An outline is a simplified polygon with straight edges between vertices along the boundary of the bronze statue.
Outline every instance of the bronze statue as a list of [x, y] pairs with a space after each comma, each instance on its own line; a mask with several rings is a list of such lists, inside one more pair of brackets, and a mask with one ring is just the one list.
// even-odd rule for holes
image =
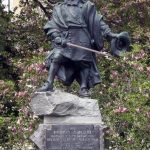
[[[104, 44], [103, 39], [105, 38], [109, 41], [114, 48], [114, 43], [118, 45], [117, 51], [115, 49], [111, 52], [115, 55], [119, 55], [118, 50], [120, 51], [125, 48], [126, 49], [129, 45], [129, 38], [126, 32], [119, 34], [112, 33], [109, 27], [103, 20], [103, 16], [97, 12], [95, 6], [92, 2], [83, 0], [66, 0], [63, 2], [57, 3], [54, 8], [51, 20], [47, 22], [44, 28], [45, 32], [47, 35], [49, 40], [51, 40], [53, 49], [48, 57], [46, 62], [49, 73], [48, 78], [44, 85], [38, 90], [38, 92], [53, 91], [53, 82], [56, 75], [62, 82], [63, 80], [64, 85], [71, 85], [74, 80], [78, 82], [80, 86], [79, 95], [82, 97], [86, 97], [90, 96], [89, 89], [97, 84], [101, 82], [100, 76], [96, 64], [96, 58], [94, 52], [88, 51], [91, 49], [101, 50]], [[71, 44], [76, 45], [71, 47]], [[117, 41], [120, 37], [121, 40]], [[121, 49], [118, 48], [121, 47]]]

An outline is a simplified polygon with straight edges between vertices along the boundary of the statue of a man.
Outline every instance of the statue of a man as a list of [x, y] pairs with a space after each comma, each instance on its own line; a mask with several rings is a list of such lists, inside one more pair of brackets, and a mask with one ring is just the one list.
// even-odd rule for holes
[[86, 97], [90, 96], [89, 89], [95, 85], [101, 82], [101, 81], [96, 64], [95, 53], [81, 49], [77, 47], [71, 47], [67, 45], [67, 41], [68, 42], [81, 46], [92, 49], [102, 50], [103, 46], [103, 38], [109, 39], [109, 41], [114, 38], [116, 38], [118, 34], [112, 33], [108, 25], [106, 25], [101, 14], [97, 12], [95, 6], [92, 2], [88, 1], [80, 0], [66, 0], [63, 2], [57, 3], [54, 8], [51, 20], [45, 25], [44, 29], [48, 37], [51, 41], [53, 50], [48, 60], [49, 64], [49, 70], [48, 79], [40, 89], [38, 89], [39, 92], [52, 91], [53, 89], [53, 82], [56, 75], [65, 85], [70, 85], [75, 80], [80, 84], [79, 96]]

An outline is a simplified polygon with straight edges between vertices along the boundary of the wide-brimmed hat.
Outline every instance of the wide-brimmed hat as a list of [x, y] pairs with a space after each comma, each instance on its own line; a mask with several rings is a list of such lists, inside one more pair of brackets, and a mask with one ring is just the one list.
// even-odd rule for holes
[[131, 43], [130, 37], [128, 33], [129, 32], [123, 32], [119, 33], [117, 37], [111, 40], [111, 46], [112, 54], [116, 56], [122, 56], [120, 55], [126, 51], [128, 51]]

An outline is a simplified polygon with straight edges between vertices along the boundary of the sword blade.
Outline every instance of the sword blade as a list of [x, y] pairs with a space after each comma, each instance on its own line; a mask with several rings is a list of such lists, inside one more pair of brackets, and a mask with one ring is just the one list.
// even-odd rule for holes
[[88, 51], [93, 52], [97, 54], [102, 55], [106, 57], [113, 57], [111, 55], [105, 52], [100, 52], [96, 50], [85, 47], [71, 43], [68, 42], [67, 45], [71, 47], [74, 47], [82, 49]]

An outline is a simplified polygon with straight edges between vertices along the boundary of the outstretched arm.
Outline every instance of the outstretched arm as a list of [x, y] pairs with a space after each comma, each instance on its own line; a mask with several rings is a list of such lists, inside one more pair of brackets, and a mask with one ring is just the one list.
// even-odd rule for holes
[[118, 34], [112, 32], [108, 25], [104, 22], [103, 17], [100, 19], [100, 29], [103, 37], [107, 39], [109, 41], [110, 41], [114, 38], [117, 38], [118, 36]]

